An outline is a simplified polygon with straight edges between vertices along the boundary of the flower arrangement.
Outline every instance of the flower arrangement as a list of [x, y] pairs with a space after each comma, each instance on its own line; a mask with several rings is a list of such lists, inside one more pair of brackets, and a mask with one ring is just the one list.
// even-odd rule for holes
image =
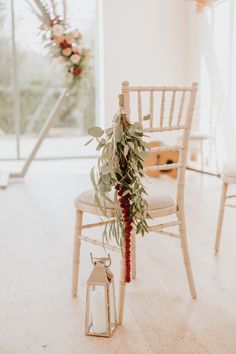
[[51, 47], [52, 56], [58, 57], [60, 63], [65, 65], [66, 70], [72, 78], [72, 82], [75, 82], [80, 76], [83, 71], [86, 60], [89, 56], [89, 51], [81, 46], [82, 35], [79, 30], [71, 30], [69, 25], [66, 22], [65, 16], [66, 12], [65, 5], [63, 1], [64, 11], [63, 10], [64, 18], [60, 17], [57, 12], [57, 6], [55, 0], [52, 0], [47, 3], [40, 0], [33, 0], [34, 6], [27, 0], [26, 0], [32, 11], [41, 22], [40, 29], [42, 32], [47, 47]]
[[144, 176], [144, 160], [148, 155], [149, 146], [143, 139], [143, 130], [142, 125], [137, 122], [133, 124], [129, 123], [125, 114], [120, 113], [114, 116], [112, 127], [106, 130], [104, 130], [99, 127], [92, 127], [87, 131], [93, 138], [89, 140], [87, 144], [91, 142], [94, 138], [98, 141], [97, 150], [100, 150], [97, 166], [91, 170], [91, 180], [93, 184], [95, 192], [95, 201], [97, 206], [101, 211], [103, 216], [107, 217], [107, 210], [109, 203], [115, 206], [115, 216], [114, 221], [110, 224], [106, 224], [103, 235], [108, 242], [113, 235], [118, 245], [125, 250], [125, 262], [126, 266], [125, 281], [130, 283], [130, 258], [131, 234], [133, 227], [139, 233], [143, 235], [148, 231], [148, 225], [146, 219], [150, 217], [147, 211], [147, 202], [144, 197], [147, 193], [141, 181]]

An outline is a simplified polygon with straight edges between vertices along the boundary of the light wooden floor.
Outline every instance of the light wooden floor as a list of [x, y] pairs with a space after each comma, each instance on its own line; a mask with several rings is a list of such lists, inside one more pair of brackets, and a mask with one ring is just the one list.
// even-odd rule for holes
[[[88, 256], [91, 246], [85, 244], [82, 250], [81, 275], [80, 283], [81, 289], [78, 300], [70, 296], [70, 284], [74, 218], [73, 197], [89, 185], [88, 171], [93, 161], [75, 161], [35, 162], [25, 181], [12, 182], [6, 191], [0, 191], [0, 354], [7, 354], [90, 354], [114, 353], [131, 354], [148, 353], [183, 354], [236, 354], [236, 348], [236, 212], [233, 208], [226, 211], [220, 256], [216, 257], [213, 252], [214, 239], [221, 185], [219, 180], [213, 177], [189, 172], [187, 176], [186, 205], [188, 230], [193, 269], [198, 293], [198, 300], [192, 300], [189, 295], [178, 241], [153, 234], [138, 239], [138, 280], [127, 287], [127, 291], [124, 326], [118, 330], [112, 339], [85, 337], [83, 333], [84, 327], [85, 289], [86, 280], [91, 269]], [[113, 258], [113, 269], [118, 279], [118, 256]], [[172, 182], [161, 181], [159, 188], [168, 183], [172, 189]]]

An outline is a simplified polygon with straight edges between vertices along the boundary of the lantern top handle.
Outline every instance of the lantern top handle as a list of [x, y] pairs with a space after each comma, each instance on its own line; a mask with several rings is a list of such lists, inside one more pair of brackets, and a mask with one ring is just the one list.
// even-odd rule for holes
[[[92, 253], [90, 253], [91, 263], [92, 261], [93, 265], [96, 265], [97, 263], [104, 264], [105, 267], [110, 267], [111, 265], [111, 258], [109, 253], [108, 256], [109, 257], [93, 257]], [[107, 263], [108, 261], [108, 265]]]

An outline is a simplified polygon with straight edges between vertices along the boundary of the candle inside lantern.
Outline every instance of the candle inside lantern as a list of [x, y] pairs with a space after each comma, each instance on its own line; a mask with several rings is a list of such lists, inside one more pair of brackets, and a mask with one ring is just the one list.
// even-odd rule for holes
[[105, 333], [107, 329], [106, 316], [105, 294], [105, 291], [104, 287], [95, 286], [92, 290], [91, 295], [91, 310], [92, 324], [92, 328], [93, 332], [98, 333]]

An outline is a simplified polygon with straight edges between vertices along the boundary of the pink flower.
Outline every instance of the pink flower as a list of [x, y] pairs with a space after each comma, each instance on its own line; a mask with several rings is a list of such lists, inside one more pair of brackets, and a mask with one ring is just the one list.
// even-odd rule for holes
[[64, 48], [62, 52], [64, 56], [69, 57], [72, 53], [72, 52], [71, 48], [65, 48], [65, 50]]
[[90, 56], [90, 52], [88, 50], [84, 49], [83, 51], [83, 55], [85, 58], [89, 58]]
[[64, 57], [61, 56], [58, 60], [58, 61], [60, 64], [64, 64], [65, 62], [65, 61]]
[[73, 34], [74, 38], [78, 39], [82, 39], [82, 35], [77, 29]]
[[72, 51], [75, 53], [80, 54], [80, 50], [78, 46], [79, 45], [73, 45], [72, 47]]
[[76, 54], [73, 54], [70, 58], [71, 62], [74, 64], [78, 64], [80, 60], [80, 55]]
[[74, 73], [74, 67], [72, 65], [69, 69], [70, 73]]
[[68, 36], [65, 37], [66, 42], [70, 45], [73, 45], [71, 44], [75, 41], [74, 40], [73, 36], [68, 35]]
[[54, 42], [58, 44], [62, 43], [64, 41], [65, 37], [63, 36], [54, 36], [53, 39]]

